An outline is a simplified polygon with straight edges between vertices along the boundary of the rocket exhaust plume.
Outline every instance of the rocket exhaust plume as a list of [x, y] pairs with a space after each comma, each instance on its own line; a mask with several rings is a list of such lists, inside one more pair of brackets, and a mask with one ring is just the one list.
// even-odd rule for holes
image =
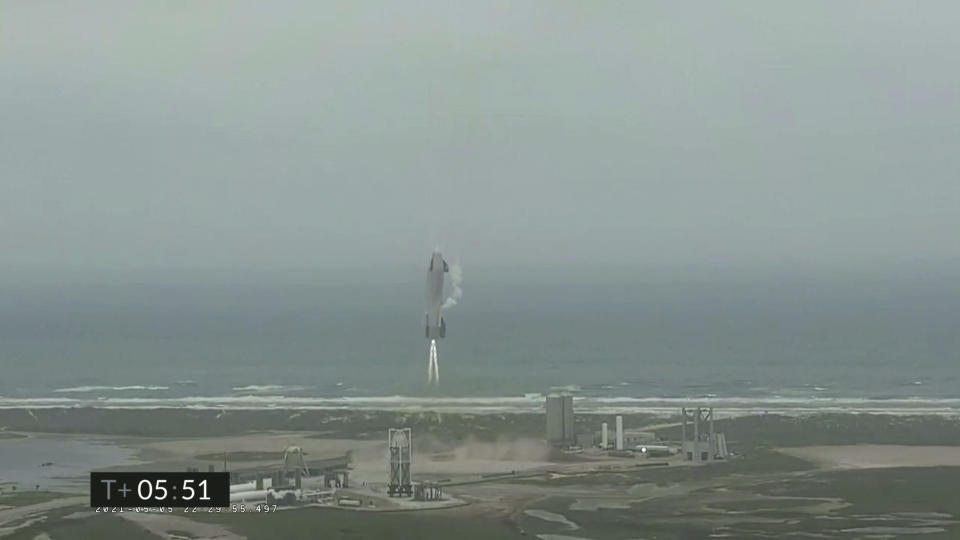
[[428, 355], [428, 376], [427, 380], [428, 384], [432, 383], [438, 386], [439, 381], [438, 352], [437, 354], [436, 340], [431, 340]]

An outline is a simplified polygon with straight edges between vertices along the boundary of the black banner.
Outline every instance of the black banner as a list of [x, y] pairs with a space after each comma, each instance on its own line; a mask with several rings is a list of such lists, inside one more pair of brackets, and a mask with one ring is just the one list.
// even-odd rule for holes
[[227, 507], [230, 503], [230, 483], [229, 472], [92, 472], [90, 476], [90, 507]]

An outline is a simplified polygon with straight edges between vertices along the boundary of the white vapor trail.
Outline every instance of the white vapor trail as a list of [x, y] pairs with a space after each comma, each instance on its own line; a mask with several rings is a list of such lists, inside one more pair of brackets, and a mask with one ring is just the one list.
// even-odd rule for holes
[[462, 268], [458, 262], [453, 264], [449, 265], [449, 272], [451, 289], [441, 309], [447, 309], [456, 305], [463, 295], [461, 285], [463, 277]]

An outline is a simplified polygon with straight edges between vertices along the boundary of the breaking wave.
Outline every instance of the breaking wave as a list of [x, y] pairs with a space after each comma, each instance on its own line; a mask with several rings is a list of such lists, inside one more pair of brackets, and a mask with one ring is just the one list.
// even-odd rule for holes
[[303, 386], [291, 386], [271, 384], [265, 385], [252, 385], [233, 387], [231, 391], [238, 392], [250, 392], [259, 394], [264, 393], [274, 393], [286, 391], [301, 391], [307, 388]]
[[166, 386], [154, 386], [133, 385], [129, 386], [81, 386], [55, 389], [54, 392], [59, 393], [81, 393], [104, 392], [144, 391], [168, 391], [170, 388]]
[[[538, 413], [543, 410], [544, 400], [541, 394], [532, 393], [521, 396], [487, 397], [353, 396], [327, 397], [251, 394], [224, 396], [160, 397], [95, 396], [14, 398], [0, 396], [0, 408], [36, 408], [87, 407], [127, 409], [174, 408], [258, 410], [279, 409], [349, 409], [353, 410], [422, 411], [475, 414], [512, 413]], [[943, 399], [914, 397], [905, 398], [781, 397], [644, 397], [603, 397], [575, 396], [575, 407], [578, 412], [598, 414], [634, 414], [675, 415], [682, 406], [716, 406], [718, 417], [738, 416], [771, 413], [798, 415], [818, 413], [874, 413], [912, 415], [920, 414], [960, 416], [960, 399], [948, 398]]]

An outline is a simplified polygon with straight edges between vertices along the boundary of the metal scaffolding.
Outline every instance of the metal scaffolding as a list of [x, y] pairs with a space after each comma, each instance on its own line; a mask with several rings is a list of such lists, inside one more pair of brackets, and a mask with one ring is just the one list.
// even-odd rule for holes
[[[682, 408], [682, 426], [681, 437], [683, 459], [697, 463], [707, 462], [727, 458], [726, 440], [724, 434], [715, 432], [714, 423], [714, 408]], [[688, 430], [688, 424], [692, 425], [692, 434]], [[688, 438], [688, 434], [693, 436]]]
[[410, 428], [389, 428], [388, 433], [389, 465], [389, 472], [390, 476], [387, 490], [388, 496], [399, 495], [405, 495], [409, 496], [413, 494], [411, 475], [412, 441], [412, 432]]

